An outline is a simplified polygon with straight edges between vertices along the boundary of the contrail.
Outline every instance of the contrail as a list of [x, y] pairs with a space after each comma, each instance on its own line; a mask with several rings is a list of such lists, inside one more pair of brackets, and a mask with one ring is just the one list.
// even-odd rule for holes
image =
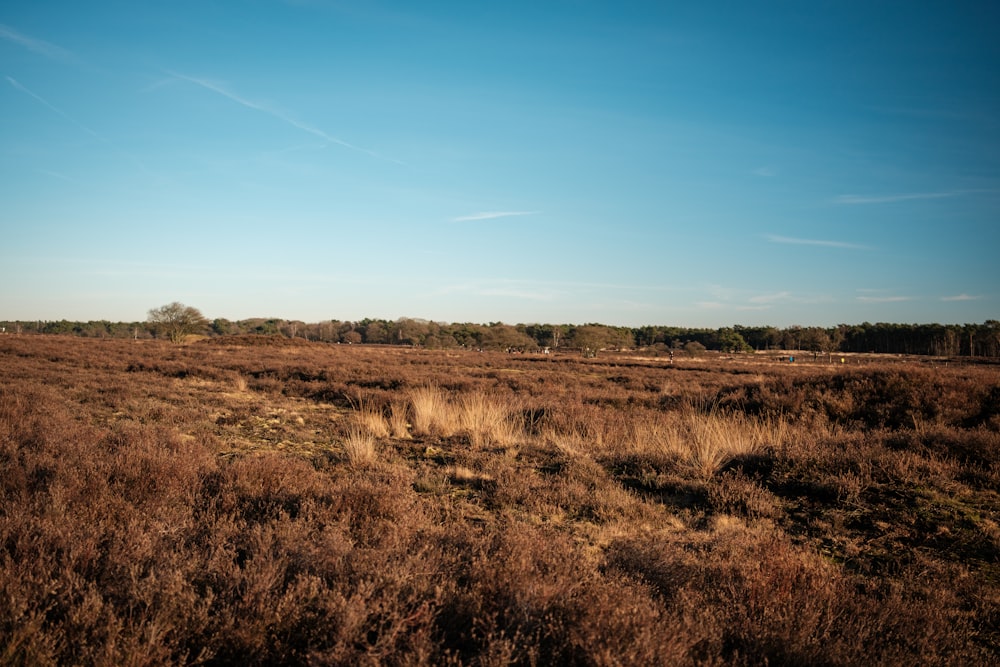
[[863, 245], [845, 242], [829, 240], [822, 240], [795, 238], [776, 235], [769, 235], [765, 238], [774, 243], [806, 245], [865, 250], [870, 248]]
[[401, 161], [389, 158], [369, 149], [357, 146], [329, 134], [320, 129], [299, 120], [284, 113], [247, 99], [209, 81], [169, 71], [165, 72], [171, 76], [194, 84], [223, 96], [245, 107], [267, 114], [303, 131], [310, 133], [327, 141], [380, 159], [384, 159], [399, 164], [403, 164]]
[[962, 189], [956, 190], [932, 192], [879, 195], [863, 195], [845, 194], [836, 198], [835, 203], [850, 205], [894, 203], [915, 200], [948, 198], [974, 194], [993, 193], [997, 191], [990, 189]]
[[103, 142], [107, 142], [107, 139], [102, 136], [98, 133], [80, 122], [52, 104], [10, 76], [4, 77], [17, 89], [27, 94], [46, 107], [94, 137]]
[[124, 158], [135, 164], [137, 168], [147, 175], [154, 175], [141, 160], [123, 151], [107, 138], [80, 122], [65, 112], [50, 103], [39, 95], [28, 88], [12, 77], [5, 76], [8, 82], [17, 89], [32, 97], [41, 104], [78, 127], [112, 149]]
[[461, 222], [487, 220], [506, 217], [531, 215], [535, 215], [539, 211], [501, 211], [497, 212], [484, 212], [463, 216], [456, 217], [451, 219], [452, 222]]
[[63, 48], [45, 41], [24, 35], [4, 24], [0, 24], [0, 38], [4, 39], [17, 44], [31, 51], [55, 60], [71, 63], [77, 63], [78, 59], [73, 53]]

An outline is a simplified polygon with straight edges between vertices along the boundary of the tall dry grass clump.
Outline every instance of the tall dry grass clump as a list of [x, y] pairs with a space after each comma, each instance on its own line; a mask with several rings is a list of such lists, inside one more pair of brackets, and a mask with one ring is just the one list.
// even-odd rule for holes
[[443, 437], [449, 437], [461, 430], [461, 422], [458, 410], [448, 397], [440, 388], [429, 386], [416, 388], [410, 392], [410, 399], [413, 430], [414, 434], [422, 436], [437, 435]]
[[779, 419], [749, 417], [742, 414], [710, 414], [687, 417], [687, 429], [689, 438], [687, 464], [701, 477], [710, 477], [733, 459], [760, 453], [767, 446], [779, 446], [785, 438], [785, 423]]
[[685, 430], [680, 419], [675, 416], [652, 415], [638, 417], [632, 421], [627, 438], [622, 444], [621, 452], [627, 456], [640, 456], [658, 463], [665, 463], [683, 458], [689, 453], [686, 443]]
[[413, 390], [410, 395], [413, 432], [419, 436], [433, 435], [443, 437], [449, 437], [460, 434], [464, 435], [472, 446], [477, 447], [489, 445], [507, 445], [515, 443], [523, 430], [519, 417], [514, 410], [499, 396], [484, 391], [473, 391], [455, 399], [439, 388], [428, 386]]
[[370, 402], [362, 401], [351, 415], [351, 421], [353, 426], [358, 430], [365, 432], [378, 439], [388, 438], [390, 435], [390, 424], [382, 409]]
[[481, 392], [463, 395], [459, 403], [461, 427], [472, 446], [479, 447], [493, 444], [500, 445], [509, 445], [515, 443], [522, 429], [519, 420], [508, 404], [499, 397]]
[[249, 385], [247, 379], [242, 373], [237, 372], [232, 375], [232, 384], [233, 388], [237, 393], [244, 394], [248, 392]]
[[690, 412], [666, 417], [657, 415], [635, 420], [632, 426], [630, 441], [625, 443], [624, 454], [653, 459], [662, 463], [674, 461], [698, 477], [709, 478], [734, 459], [759, 453], [768, 447], [778, 447], [786, 440], [787, 424], [783, 419], [753, 417], [738, 413], [732, 414], [713, 412], [705, 414]]
[[388, 424], [391, 437], [398, 439], [408, 439], [411, 437], [409, 431], [410, 425], [408, 421], [408, 408], [406, 403], [402, 401], [394, 401], [390, 407], [390, 414], [388, 420]]
[[348, 462], [353, 465], [364, 466], [372, 463], [377, 459], [376, 437], [368, 430], [356, 424], [352, 424], [348, 429], [342, 443]]

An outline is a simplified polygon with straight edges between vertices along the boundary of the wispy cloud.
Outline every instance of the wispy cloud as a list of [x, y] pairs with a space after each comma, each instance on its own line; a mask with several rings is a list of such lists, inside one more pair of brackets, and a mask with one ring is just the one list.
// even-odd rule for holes
[[[112, 149], [122, 157], [133, 163], [141, 171], [147, 175], [153, 175], [143, 162], [132, 155], [119, 149], [109, 139], [81, 122], [61, 109], [57, 107], [12, 77], [4, 76], [13, 87], [31, 97], [50, 110], [65, 119]], [[44, 172], [57, 177], [69, 179], [63, 175], [53, 172]]]
[[745, 304], [731, 303], [724, 303], [720, 301], [695, 301], [694, 306], [700, 310], [728, 310], [741, 312], [750, 311], [770, 310], [770, 304], [757, 304], [750, 306]]
[[483, 281], [449, 285], [442, 287], [437, 292], [441, 294], [470, 294], [476, 296], [510, 298], [533, 301], [551, 301], [561, 296], [562, 291], [545, 284], [531, 281], [519, 280], [498, 280], [494, 281]]
[[709, 286], [707, 290], [712, 300], [700, 301], [695, 304], [700, 308], [709, 309], [729, 308], [736, 311], [763, 311], [770, 310], [778, 306], [791, 304], [802, 305], [811, 305], [829, 302], [831, 297], [821, 294], [798, 294], [786, 290], [760, 294], [749, 294], [748, 290], [740, 288], [727, 288], [714, 285]]
[[869, 246], [841, 241], [814, 239], [806, 239], [782, 236], [778, 235], [767, 235], [767, 239], [771, 242], [775, 243], [818, 246], [851, 249], [870, 249]]
[[498, 211], [496, 212], [481, 212], [464, 216], [455, 217], [450, 220], [453, 222], [461, 222], [478, 221], [509, 217], [532, 215], [538, 214], [540, 211]]
[[776, 302], [787, 301], [791, 300], [793, 298], [791, 292], [786, 291], [776, 293], [753, 296], [749, 298], [749, 302], [756, 304], [768, 304]]
[[[444, 285], [437, 288], [435, 294], [442, 295], [465, 294], [488, 297], [504, 297], [535, 301], [552, 301], [570, 298], [584, 298], [591, 299], [610, 298], [616, 308], [630, 301], [629, 297], [637, 297], [641, 294], [685, 291], [687, 290], [673, 285], [600, 283], [577, 281], [531, 280], [503, 278], [483, 278], [472, 281]], [[632, 294], [622, 295], [623, 292]]]
[[75, 54], [68, 50], [40, 39], [27, 36], [4, 24], [0, 24], [0, 39], [16, 44], [26, 49], [51, 59], [67, 63], [78, 64], [79, 60]]
[[549, 301], [554, 299], [556, 295], [549, 291], [542, 291], [538, 292], [530, 290], [496, 287], [478, 290], [478, 294], [482, 296], [488, 296], [514, 298], [526, 300], [541, 301]]
[[914, 297], [893, 295], [894, 296], [860, 296], [856, 297], [857, 300], [864, 303], [889, 303], [911, 301]]
[[45, 169], [36, 169], [35, 171], [42, 174], [72, 183], [76, 183], [76, 180], [66, 175], [59, 172], [54, 171]]
[[108, 141], [102, 136], [57, 107], [53, 105], [39, 95], [28, 88], [12, 77], [6, 76], [6, 80], [15, 88], [28, 95], [55, 113], [59, 115], [92, 136], [102, 141]]
[[331, 143], [363, 153], [376, 158], [390, 161], [399, 164], [403, 164], [401, 161], [387, 157], [375, 151], [361, 147], [329, 134], [321, 129], [300, 120], [288, 113], [249, 99], [237, 94], [218, 84], [204, 79], [189, 76], [168, 70], [166, 73], [170, 76], [196, 85], [227, 98], [245, 107], [264, 113], [280, 120], [298, 129], [311, 134]]
[[838, 204], [851, 205], [894, 203], [915, 200], [943, 199], [984, 192], [989, 190], [967, 190], [956, 190], [932, 192], [877, 195], [868, 195], [846, 194], [838, 196], [834, 201]]
[[942, 301], [950, 302], [955, 301], [968, 301], [979, 300], [984, 297], [977, 295], [970, 295], [963, 293], [956, 295], [950, 296], [946, 296], [941, 298]]

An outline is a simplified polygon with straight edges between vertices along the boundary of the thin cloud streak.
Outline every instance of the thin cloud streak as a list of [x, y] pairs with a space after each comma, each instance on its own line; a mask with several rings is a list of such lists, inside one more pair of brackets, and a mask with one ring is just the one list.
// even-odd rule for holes
[[767, 304], [779, 301], [786, 301], [791, 299], [792, 297], [791, 293], [787, 291], [776, 293], [753, 296], [749, 298], [749, 302], [757, 304]]
[[913, 300], [913, 297], [903, 296], [886, 296], [882, 297], [872, 296], [859, 296], [855, 298], [862, 303], [889, 303], [909, 301]]
[[758, 294], [747, 297], [744, 290], [730, 289], [719, 286], [712, 286], [708, 291], [713, 300], [698, 301], [696, 305], [700, 308], [707, 309], [730, 308], [736, 311], [764, 311], [771, 310], [778, 306], [791, 304], [804, 305], [812, 305], [830, 302], [830, 297], [823, 295], [800, 295], [787, 290], [778, 292]]
[[557, 295], [551, 292], [535, 292], [528, 290], [523, 290], [499, 288], [486, 288], [476, 292], [481, 296], [487, 296], [513, 298], [534, 301], [550, 301], [555, 299]]
[[551, 301], [561, 296], [562, 292], [532, 281], [518, 280], [498, 280], [500, 281], [478, 282], [447, 285], [436, 290], [436, 294], [446, 295], [453, 294], [469, 294], [478, 296], [512, 298], [534, 301]]
[[33, 38], [23, 34], [4, 24], [0, 24], [0, 38], [16, 44], [33, 52], [54, 60], [69, 63], [78, 63], [78, 57], [68, 50], [40, 39]]
[[331, 135], [316, 127], [303, 122], [285, 113], [245, 98], [209, 81], [202, 79], [185, 75], [167, 70], [167, 74], [178, 79], [189, 82], [227, 98], [243, 106], [266, 114], [276, 118], [296, 128], [330, 142], [368, 155], [377, 158], [400, 164], [405, 164], [398, 160], [384, 156], [375, 151], [358, 146]]
[[489, 220], [499, 218], [520, 216], [535, 215], [540, 211], [502, 211], [500, 212], [482, 212], [464, 216], [455, 217], [450, 220], [453, 222], [463, 222]]
[[788, 237], [776, 235], [768, 235], [766, 238], [771, 242], [785, 244], [808, 245], [817, 246], [864, 250], [870, 249], [870, 247], [859, 244], [829, 240], [807, 239]]
[[238, 273], [201, 263], [195, 264], [114, 260], [116, 259], [64, 256], [40, 256], [16, 257], [16, 262], [25, 266], [36, 267], [41, 264], [46, 265], [46, 271], [62, 274], [115, 277], [188, 277], [195, 275], [221, 280], [246, 281], [250, 280], [266, 283], [282, 282], [299, 284], [326, 283], [353, 283], [369, 285], [381, 282], [381, 276], [334, 273], [318, 273], [310, 272], [296, 273], [251, 269]]
[[970, 301], [979, 300], [983, 298], [982, 296], [974, 295], [970, 295], [963, 293], [962, 294], [951, 296], [946, 296], [941, 298], [942, 301], [950, 302], [961, 301]]
[[10, 76], [5, 76], [7, 80], [12, 86], [30, 96], [49, 109], [80, 128], [97, 139], [106, 142], [107, 140], [98, 133], [55, 106]]
[[[525, 286], [525, 288], [555, 291], [559, 293], [571, 291], [614, 290], [618, 291], [655, 292], [671, 292], [690, 291], [689, 289], [670, 285], [624, 284], [574, 281], [530, 280], [508, 279], [497, 279], [493, 280], [486, 280], [475, 284], [480, 285], [488, 283], [506, 286]], [[446, 293], [460, 288], [453, 286], [441, 291], [441, 293]]]
[[849, 205], [877, 204], [901, 202], [915, 200], [924, 200], [949, 198], [978, 193], [992, 192], [992, 190], [975, 189], [957, 190], [936, 192], [895, 194], [885, 195], [865, 195], [845, 194], [836, 198], [835, 203]]
[[73, 183], [77, 183], [76, 180], [62, 173], [49, 170], [45, 169], [35, 169], [36, 172], [42, 174], [55, 178], [68, 182]]
[[146, 175], [153, 176], [152, 172], [148, 169], [142, 161], [131, 155], [115, 147], [114, 143], [104, 136], [87, 126], [57, 107], [53, 105], [39, 95], [28, 88], [10, 76], [5, 77], [12, 86], [28, 95], [55, 113], [72, 123], [104, 144], [111, 147], [121, 156], [131, 162]]

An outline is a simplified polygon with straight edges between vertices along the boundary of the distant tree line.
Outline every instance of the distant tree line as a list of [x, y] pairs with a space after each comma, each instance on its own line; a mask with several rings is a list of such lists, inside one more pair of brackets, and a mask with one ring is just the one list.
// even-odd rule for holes
[[[413, 318], [391, 320], [366, 318], [358, 321], [327, 320], [313, 323], [273, 318], [233, 319], [198, 320], [196, 333], [211, 336], [244, 335], [276, 335], [326, 343], [403, 345], [433, 349], [485, 349], [528, 353], [540, 350], [577, 350], [589, 356], [603, 350], [641, 349], [651, 353], [712, 350], [730, 353], [771, 350], [796, 350], [818, 353], [841, 352], [1000, 357], [1000, 321], [958, 325], [871, 323], [830, 327], [756, 327], [736, 325], [717, 329], [663, 326], [619, 327], [593, 323], [578, 325], [565, 324], [445, 323]], [[89, 321], [84, 322], [60, 321], [0, 321], [0, 328], [7, 334], [59, 334], [101, 338], [176, 338], [176, 330], [154, 321], [132, 322]], [[149, 314], [162, 313], [162, 309], [153, 309]]]

